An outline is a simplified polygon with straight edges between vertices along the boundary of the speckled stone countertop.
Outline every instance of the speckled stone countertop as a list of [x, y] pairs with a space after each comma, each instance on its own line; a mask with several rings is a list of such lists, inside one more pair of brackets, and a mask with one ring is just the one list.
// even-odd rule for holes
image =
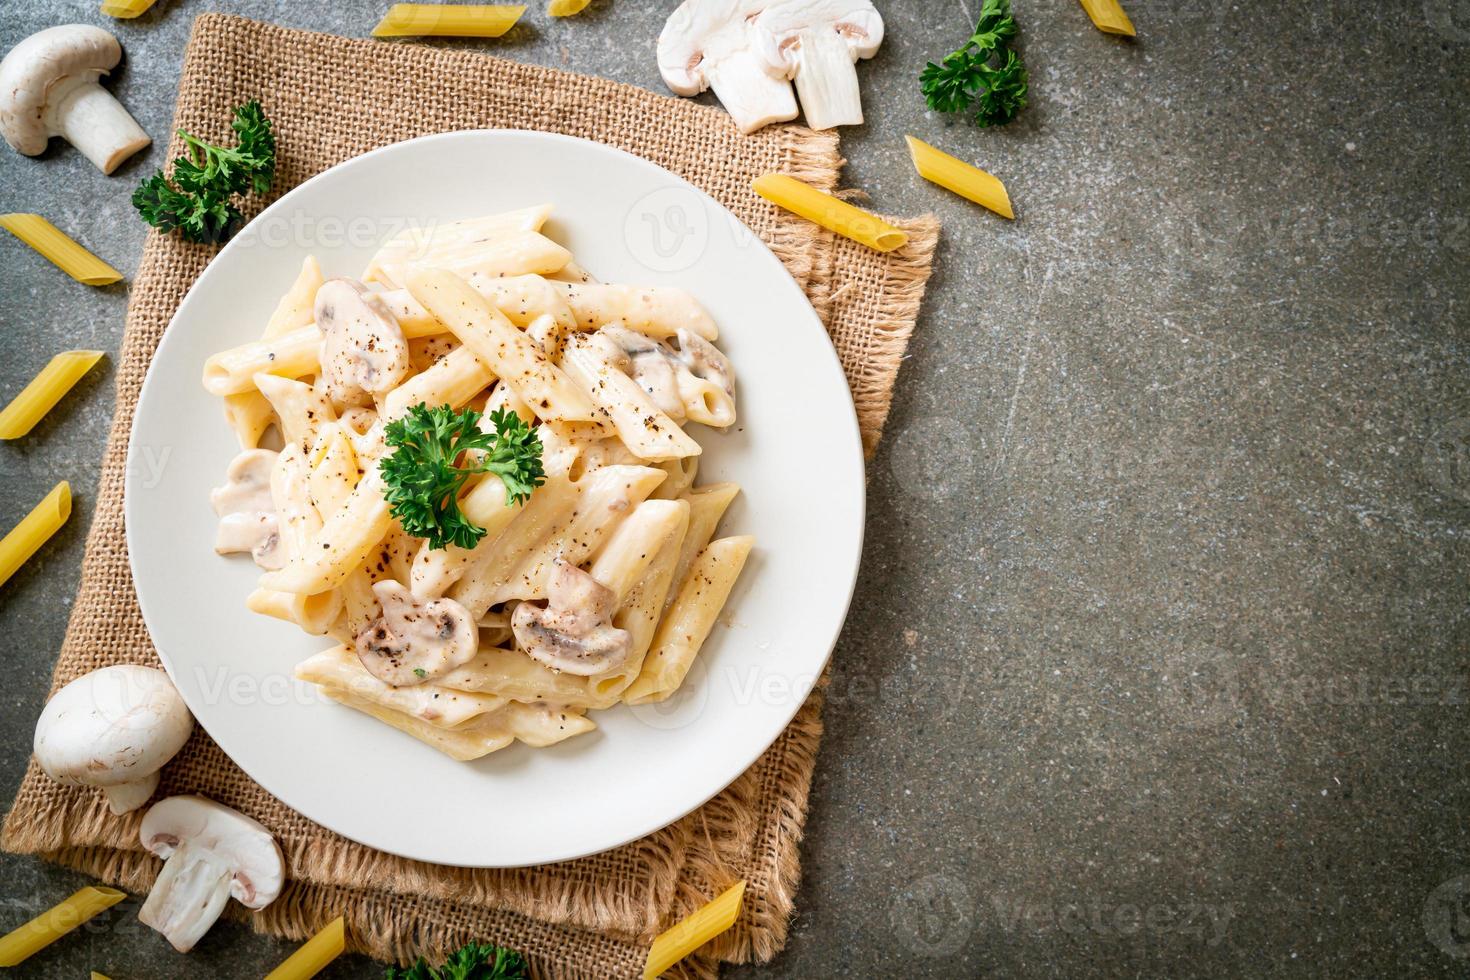
[[[1163, 975], [1462, 976], [1470, 969], [1470, 370], [1470, 13], [1463, 0], [1232, 5], [1196, 0], [1132, 0], [1135, 44], [1094, 31], [1075, 0], [1016, 0], [1033, 105], [1005, 130], [981, 131], [926, 112], [916, 74], [967, 38], [978, 0], [879, 0], [889, 31], [879, 56], [861, 67], [868, 125], [844, 132], [847, 180], [886, 212], [937, 212], [945, 232], [924, 316], [903, 369], [886, 440], [871, 468], [865, 566], [840, 647], [809, 824], [799, 913], [787, 951], [767, 968], [730, 971], [739, 978]], [[10, 526], [60, 477], [72, 481], [79, 508], [62, 535], [0, 591], [0, 800], [18, 785], [71, 603], [112, 403], [110, 370], [89, 378], [30, 438], [0, 446], [0, 525]], [[76, 286], [12, 238], [0, 234], [0, 395], [9, 396], [55, 351], [82, 345], [117, 353], [127, 289]], [[149, 132], [163, 141], [191, 17], [209, 8], [346, 35], [367, 35], [384, 3], [164, 0], [138, 21], [109, 23], [128, 53], [115, 90]], [[12, 973], [28, 977], [260, 977], [290, 946], [223, 923], [186, 959], [137, 923], [132, 901]], [[164, 160], [159, 144], [109, 179], [56, 142], [38, 161], [0, 152], [0, 209], [45, 212], [131, 276], [145, 232], [127, 202], [132, 184]], [[534, 10], [510, 37], [465, 45], [662, 90], [652, 52], [668, 3], [599, 0], [583, 19], [556, 24]], [[1010, 224], [920, 181], [909, 165], [902, 134], [924, 137], [1003, 176], [1018, 207]], [[0, 927], [10, 927], [74, 889], [81, 879], [28, 858], [0, 857]], [[104, 23], [93, 3], [8, 0], [0, 48], [56, 22]], [[380, 965], [346, 957], [324, 976], [381, 977]]]

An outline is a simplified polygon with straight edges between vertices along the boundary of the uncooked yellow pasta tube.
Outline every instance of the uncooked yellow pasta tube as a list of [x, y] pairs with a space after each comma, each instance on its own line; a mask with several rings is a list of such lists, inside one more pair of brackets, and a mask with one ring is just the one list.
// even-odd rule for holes
[[1009, 219], [1015, 218], [1005, 186], [999, 179], [988, 173], [911, 136], [906, 137], [914, 165], [921, 177], [977, 203]]
[[589, 5], [590, 0], [550, 0], [546, 11], [549, 16], [556, 17], [567, 17], [579, 13]]
[[96, 971], [90, 971], [90, 980], [111, 980], [108, 977]]
[[1129, 18], [1116, 0], [1080, 0], [1081, 4], [1097, 28], [1107, 33], [1130, 36], [1136, 36], [1136, 32]]
[[0, 938], [0, 967], [13, 967], [101, 912], [126, 898], [126, 893], [112, 888], [90, 886], [80, 890], [47, 911]]
[[398, 3], [393, 5], [372, 32], [376, 37], [428, 36], [500, 37], [514, 25], [527, 8], [523, 5], [482, 5]]
[[152, 7], [157, 0], [105, 0], [100, 6], [100, 12], [105, 15], [120, 19], [129, 19], [138, 17]]
[[878, 217], [787, 175], [771, 173], [756, 178], [751, 185], [757, 194], [779, 206], [828, 229], [881, 252], [890, 252], [907, 242], [907, 234]]
[[652, 945], [643, 973], [644, 980], [653, 980], [707, 942], [726, 931], [734, 924], [740, 913], [746, 881], [740, 880], [716, 898], [657, 937]]
[[13, 440], [25, 436], [95, 364], [103, 355], [102, 351], [78, 350], [56, 354], [37, 375], [0, 413], [0, 440]]
[[343, 916], [339, 916], [319, 931], [278, 967], [268, 974], [264, 980], [308, 980], [323, 969], [345, 950], [345, 925]]
[[0, 214], [0, 225], [17, 237], [76, 280], [88, 285], [101, 286], [120, 281], [122, 274], [81, 246], [40, 215], [23, 213]]
[[63, 480], [24, 518], [0, 541], [0, 585], [4, 584], [68, 519], [71, 509], [71, 496], [68, 482]]

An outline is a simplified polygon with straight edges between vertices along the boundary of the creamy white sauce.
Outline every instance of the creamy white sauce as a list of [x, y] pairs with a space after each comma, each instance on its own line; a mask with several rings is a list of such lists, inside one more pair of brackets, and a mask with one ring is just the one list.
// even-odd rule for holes
[[227, 470], [227, 483], [211, 491], [210, 498], [214, 511], [221, 518], [214, 547], [218, 554], [250, 553], [258, 565], [267, 569], [281, 568], [285, 561], [280, 546], [279, 523], [271, 495], [271, 476], [278, 454], [265, 448], [242, 451], [231, 462]]

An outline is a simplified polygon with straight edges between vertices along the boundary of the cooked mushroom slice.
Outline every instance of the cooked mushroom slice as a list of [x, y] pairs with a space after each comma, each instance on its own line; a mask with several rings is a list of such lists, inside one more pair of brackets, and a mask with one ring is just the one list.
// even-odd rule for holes
[[66, 685], [52, 697], [41, 713], [35, 729], [33, 748], [37, 763], [48, 776], [64, 785], [101, 787], [115, 815], [141, 808], [158, 786], [160, 769], [181, 750], [193, 730], [193, 719], [177, 690], [162, 671], [141, 665], [114, 665], [88, 673]]
[[412, 686], [437, 678], [471, 660], [478, 651], [478, 631], [468, 611], [456, 601], [446, 598], [420, 600], [396, 580], [383, 580], [373, 585], [373, 592], [383, 610], [383, 615], [372, 621], [355, 639], [357, 655], [365, 668], [378, 679], [395, 686]]
[[248, 908], [261, 909], [278, 897], [285, 880], [284, 858], [270, 833], [258, 822], [234, 810], [200, 796], [172, 796], [149, 809], [141, 822], [140, 837], [143, 847], [166, 861], [139, 914], [139, 921], [161, 932], [178, 951], [187, 953], [210, 928], [231, 896]]
[[690, 97], [712, 87], [742, 133], [750, 133], [768, 124], [796, 118], [797, 106], [789, 82], [770, 73], [758, 51], [750, 21], [769, 5], [770, 0], [685, 0], [669, 18], [657, 42], [657, 57], [661, 75], [672, 92]]
[[268, 570], [282, 568], [285, 557], [280, 547], [279, 523], [271, 492], [271, 475], [279, 454], [272, 450], [254, 449], [241, 452], [231, 462], [226, 472], [227, 484], [211, 490], [210, 501], [220, 520], [214, 549], [219, 554], [249, 552], [259, 566]]
[[762, 56], [770, 67], [794, 79], [805, 120], [810, 127], [819, 130], [864, 122], [855, 63], [860, 58], [872, 58], [882, 42], [884, 30], [882, 18], [869, 0], [772, 0], [752, 23]]
[[706, 339], [690, 331], [681, 328], [676, 334], [680, 348], [678, 356], [697, 377], [719, 385], [729, 396], [734, 397], [734, 371], [729, 361], [721, 351]]
[[411, 370], [409, 346], [397, 319], [380, 297], [355, 280], [334, 277], [326, 281], [317, 292], [314, 312], [316, 324], [323, 334], [321, 362], [329, 396], [339, 405], [364, 405], [372, 403], [369, 396], [384, 394], [398, 386]]
[[677, 420], [683, 419], [685, 411], [680, 395], [673, 351], [646, 335], [610, 323], [593, 335], [616, 368], [631, 377], [644, 390], [659, 409]]
[[528, 601], [518, 605], [512, 617], [512, 628], [516, 638], [529, 656], [548, 667], [575, 675], [588, 676], [613, 670], [625, 663], [631, 651], [631, 634], [610, 624], [616, 595], [586, 572], [558, 558], [547, 585], [548, 603], [545, 607]]
[[23, 40], [0, 61], [0, 130], [9, 144], [20, 153], [33, 156], [44, 151], [51, 136], [60, 135], [78, 149], [104, 174], [111, 174], [124, 160], [150, 144], [150, 138], [117, 100], [97, 83], [100, 77], [119, 63], [122, 51], [117, 39], [105, 30], [91, 25], [69, 24], [45, 29]]

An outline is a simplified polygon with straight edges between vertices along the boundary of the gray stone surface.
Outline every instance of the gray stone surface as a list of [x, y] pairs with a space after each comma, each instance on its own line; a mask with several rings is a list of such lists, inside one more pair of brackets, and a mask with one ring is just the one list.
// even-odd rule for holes
[[[804, 854], [806, 871], [790, 948], [766, 970], [734, 970], [737, 977], [1052, 975], [1464, 975], [1470, 964], [1469, 621], [1467, 617], [1470, 259], [1470, 15], [1462, 0], [1227, 5], [1196, 0], [1132, 0], [1138, 43], [1096, 33], [1074, 0], [1018, 0], [1034, 104], [1006, 130], [980, 131], [925, 112], [916, 73], [966, 37], [972, 3], [889, 0], [887, 44], [863, 73], [869, 124], [844, 134], [848, 181], [889, 212], [936, 211], [946, 226], [936, 274], [871, 480], [865, 566], [837, 666]], [[79, 513], [59, 538], [0, 592], [1, 798], [17, 786], [74, 590], [112, 399], [108, 373], [92, 378], [27, 440], [0, 446], [0, 524], [10, 525], [59, 477], [73, 481]], [[127, 289], [79, 287], [0, 234], [0, 392], [11, 393], [56, 350], [85, 344], [117, 352]], [[41, 210], [130, 274], [145, 232], [126, 204], [131, 184], [163, 160], [158, 148], [107, 180], [66, 147], [35, 161], [0, 152], [0, 210]], [[289, 947], [224, 924], [187, 960], [135, 925], [132, 903], [15, 972], [20, 977], [257, 977]], [[331, 32], [366, 35], [383, 4], [165, 1], [138, 22], [112, 24], [130, 55], [116, 89], [151, 134], [167, 133], [184, 40], [193, 14], [214, 8]], [[510, 39], [467, 46], [661, 89], [651, 55], [664, 5], [601, 0], [585, 20], [552, 24], [534, 9]], [[981, 163], [1008, 180], [1019, 220], [1008, 224], [917, 179], [901, 142], [908, 131]], [[0, 857], [0, 928], [69, 892], [80, 879], [29, 859]], [[54, 22], [102, 22], [91, 2], [9, 0], [0, 47]], [[375, 964], [347, 958], [329, 976], [379, 976]]]

